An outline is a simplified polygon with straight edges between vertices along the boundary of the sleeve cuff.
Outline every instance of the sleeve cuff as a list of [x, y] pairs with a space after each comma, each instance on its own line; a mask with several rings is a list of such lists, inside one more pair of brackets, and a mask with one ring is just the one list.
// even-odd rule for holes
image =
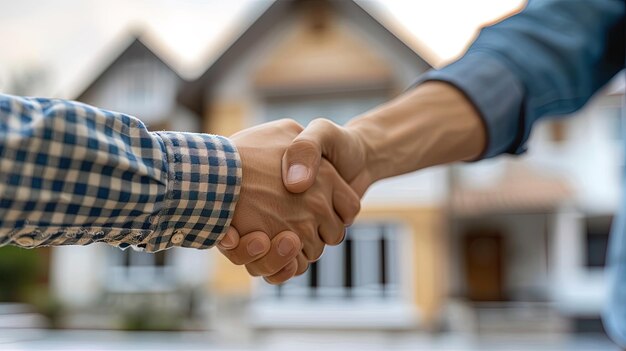
[[519, 154], [525, 152], [524, 141], [522, 104], [524, 93], [523, 86], [519, 80], [502, 62], [490, 55], [482, 52], [470, 52], [461, 59], [439, 70], [430, 71], [420, 77], [413, 86], [416, 86], [427, 81], [441, 81], [449, 83], [464, 93], [479, 112], [486, 128], [487, 140], [487, 146], [481, 158], [493, 157], [503, 153]]
[[240, 158], [235, 146], [226, 138], [214, 135], [191, 133], [167, 132], [156, 133], [163, 141], [168, 162], [168, 189], [164, 201], [165, 207], [160, 211], [154, 234], [147, 238], [145, 250], [151, 252], [158, 251], [177, 246], [200, 249], [207, 249], [219, 242], [229, 227], [239, 195], [242, 174]]

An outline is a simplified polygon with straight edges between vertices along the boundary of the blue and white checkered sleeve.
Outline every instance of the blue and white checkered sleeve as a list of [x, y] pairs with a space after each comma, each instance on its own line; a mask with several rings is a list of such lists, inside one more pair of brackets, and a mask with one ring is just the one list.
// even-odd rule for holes
[[211, 247], [220, 240], [230, 224], [238, 197], [241, 179], [241, 167], [238, 152], [228, 139], [214, 135], [171, 132], [149, 132], [141, 121], [127, 115], [98, 109], [81, 103], [50, 99], [24, 98], [0, 94], [0, 245], [12, 244], [24, 247], [59, 245], [85, 245], [96, 242], [103, 242], [123, 248], [133, 246], [152, 252], [178, 246], [202, 249]]

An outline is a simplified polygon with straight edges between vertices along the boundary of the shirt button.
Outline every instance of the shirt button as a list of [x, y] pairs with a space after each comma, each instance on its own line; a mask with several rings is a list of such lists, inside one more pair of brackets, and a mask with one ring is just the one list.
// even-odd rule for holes
[[34, 245], [34, 241], [32, 238], [28, 237], [22, 237], [16, 240], [16, 241], [19, 246], [26, 247], [30, 247]]
[[174, 244], [179, 244], [183, 242], [185, 235], [181, 233], [177, 233], [172, 237], [171, 242]]

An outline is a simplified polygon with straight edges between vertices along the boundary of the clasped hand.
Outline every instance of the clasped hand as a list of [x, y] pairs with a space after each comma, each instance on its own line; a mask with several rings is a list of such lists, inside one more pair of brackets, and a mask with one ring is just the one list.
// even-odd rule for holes
[[[279, 120], [254, 127], [237, 133], [230, 137], [240, 153], [243, 173], [240, 195], [230, 229], [225, 237], [218, 245], [221, 252], [233, 263], [244, 266], [252, 276], [263, 276], [269, 283], [278, 284], [306, 271], [310, 263], [320, 258], [326, 245], [337, 245], [344, 239], [346, 226], [352, 224], [360, 209], [360, 198], [368, 185], [362, 172], [365, 154], [358, 143], [343, 142], [340, 149], [334, 138], [343, 137], [347, 140], [351, 140], [348, 134], [340, 127], [327, 120], [317, 120], [310, 124], [306, 131], [297, 123], [291, 120]], [[329, 156], [335, 165], [342, 165], [336, 169], [328, 160]]]

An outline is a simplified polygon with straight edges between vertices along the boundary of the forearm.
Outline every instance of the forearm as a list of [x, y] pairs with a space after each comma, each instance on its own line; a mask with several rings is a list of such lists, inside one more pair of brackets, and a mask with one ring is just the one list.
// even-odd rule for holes
[[484, 29], [461, 59], [443, 68], [426, 73], [418, 81], [445, 81], [461, 90], [476, 107], [485, 123], [487, 134], [487, 144], [482, 157], [487, 158], [505, 153], [518, 154], [523, 153], [533, 125], [536, 121], [546, 116], [569, 114], [583, 106], [590, 97], [624, 66], [624, 16], [626, 5], [622, 0], [553, 0], [549, 1], [531, 1], [526, 9], [520, 13]]
[[374, 181], [414, 171], [430, 166], [457, 161], [474, 159], [480, 156], [485, 146], [486, 137], [484, 126], [478, 113], [473, 106], [459, 90], [444, 82], [427, 82], [413, 89], [393, 100], [353, 120], [346, 125], [347, 129], [354, 132], [364, 144], [367, 159], [366, 163]]
[[177, 246], [208, 248], [224, 234], [230, 222], [238, 194], [241, 175], [238, 154], [228, 140], [212, 135], [168, 132], [151, 133], [136, 118], [74, 102], [45, 99], [28, 99], [0, 94], [0, 243], [28, 247], [51, 245], [83, 245], [99, 241], [122, 247], [135, 245], [151, 252]]

